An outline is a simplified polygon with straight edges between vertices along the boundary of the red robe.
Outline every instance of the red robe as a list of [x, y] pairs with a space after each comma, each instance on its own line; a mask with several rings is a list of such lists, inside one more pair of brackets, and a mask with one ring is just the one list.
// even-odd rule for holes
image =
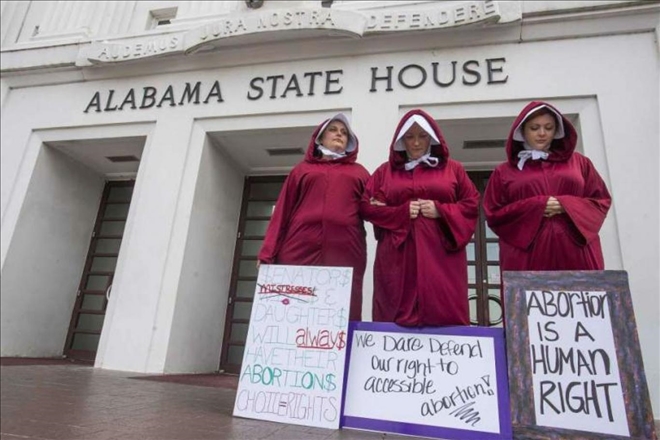
[[[522, 143], [513, 140], [513, 132], [528, 111], [540, 105], [552, 106], [542, 102], [532, 102], [526, 106], [513, 124], [506, 146], [508, 161], [498, 166], [490, 177], [484, 196], [483, 206], [489, 227], [499, 236], [501, 270], [533, 271], [538, 270], [604, 270], [604, 264], [600, 241], [598, 234], [611, 204], [610, 193], [590, 160], [574, 150], [577, 142], [577, 132], [568, 119], [562, 116], [565, 134], [564, 139], [553, 139], [548, 160], [528, 160], [521, 171], [517, 168], [518, 152], [524, 148]], [[548, 218], [542, 216], [549, 196], [554, 196], [567, 212]]]
[[[460, 163], [449, 159], [449, 151], [440, 129], [432, 117], [420, 110], [412, 110], [406, 114], [397, 127], [396, 134], [411, 114], [418, 114], [424, 117], [432, 127], [441, 145], [431, 146], [431, 155], [441, 160], [436, 168], [421, 164], [409, 172], [404, 169], [406, 159], [405, 152], [394, 151], [395, 137], [390, 146], [390, 159], [376, 170], [369, 180], [361, 207], [364, 218], [373, 223], [378, 242], [374, 270], [373, 320], [391, 322], [404, 326], [470, 325], [467, 290], [467, 264], [465, 247], [474, 233], [478, 214], [479, 194]], [[433, 200], [441, 218], [431, 219], [420, 216], [415, 219], [410, 218], [409, 209], [410, 201], [421, 199]], [[388, 206], [370, 205], [371, 196]]]
[[285, 181], [276, 203], [275, 209], [267, 229], [265, 239], [258, 256], [259, 261], [270, 264], [353, 267], [353, 277], [349, 320], [361, 321], [363, 279], [366, 266], [366, 234], [363, 222], [359, 214], [359, 203], [370, 173], [361, 165], [356, 163], [358, 148], [356, 137], [356, 148], [345, 157], [331, 161], [324, 161], [316, 150], [314, 140], [323, 124], [316, 128], [310, 142], [304, 160], [293, 168]]

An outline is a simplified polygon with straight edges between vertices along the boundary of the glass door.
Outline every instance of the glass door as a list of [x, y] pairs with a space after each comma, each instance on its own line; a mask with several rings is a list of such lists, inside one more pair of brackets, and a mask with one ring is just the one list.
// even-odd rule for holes
[[220, 364], [220, 369], [230, 373], [239, 373], [246, 341], [257, 277], [257, 256], [263, 242], [266, 230], [278, 196], [286, 176], [270, 176], [266, 177], [246, 177], [235, 251], [226, 318], [226, 322]]
[[[272, 212], [286, 176], [270, 176], [266, 177], [247, 177], [245, 183], [230, 286], [223, 343], [220, 362], [220, 369], [230, 373], [239, 373], [246, 341], [257, 275], [256, 262]], [[468, 270], [468, 295], [470, 307], [470, 318], [473, 325], [488, 326], [502, 326], [502, 313], [500, 292], [499, 249], [497, 236], [487, 227], [481, 207], [476, 231], [467, 248]], [[469, 172], [470, 177], [483, 195], [490, 172]]]
[[[502, 307], [500, 295], [500, 284], [499, 249], [498, 238], [491, 229], [487, 226], [481, 202], [476, 231], [467, 247], [468, 273], [468, 295], [470, 307], [470, 317], [472, 325], [487, 326], [502, 326]], [[468, 174], [482, 196], [484, 193], [491, 171], [469, 172]]]
[[93, 361], [95, 357], [107, 306], [112, 290], [112, 284], [120, 246], [134, 187], [134, 181], [112, 181], [106, 183], [93, 231], [88, 253], [76, 297], [64, 350], [64, 355], [70, 358]]

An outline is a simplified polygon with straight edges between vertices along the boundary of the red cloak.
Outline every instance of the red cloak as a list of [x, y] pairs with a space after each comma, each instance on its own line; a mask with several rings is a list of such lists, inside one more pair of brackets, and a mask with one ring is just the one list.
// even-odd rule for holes
[[[512, 126], [506, 145], [508, 161], [499, 165], [490, 177], [484, 196], [483, 206], [489, 227], [499, 236], [501, 270], [604, 270], [604, 264], [600, 241], [598, 234], [611, 204], [611, 197], [602, 179], [589, 159], [575, 151], [577, 133], [571, 122], [552, 106], [543, 102], [533, 101], [524, 108]], [[528, 160], [521, 171], [517, 168], [518, 154], [524, 148], [523, 143], [512, 139], [515, 129], [530, 111], [542, 105], [547, 106], [561, 117], [564, 127], [565, 137], [552, 141], [547, 160]], [[549, 196], [555, 196], [566, 212], [546, 219], [543, 215]]]
[[[440, 129], [432, 117], [421, 110], [411, 110], [400, 121], [391, 144], [389, 160], [378, 168], [369, 180], [361, 206], [363, 217], [374, 224], [375, 237], [378, 241], [374, 270], [373, 320], [392, 322], [405, 326], [448, 325], [470, 325], [467, 292], [467, 264], [465, 247], [474, 233], [478, 214], [479, 194], [460, 163], [449, 158], [449, 151]], [[406, 151], [394, 151], [396, 135], [409, 117], [416, 114], [424, 117], [430, 125], [439, 141], [438, 145], [431, 145], [431, 155], [439, 159], [439, 164], [434, 168], [423, 163], [409, 171], [405, 170]], [[410, 202], [418, 199], [434, 200], [440, 218], [432, 219], [421, 216], [411, 220], [409, 212]], [[369, 203], [372, 196], [388, 206], [376, 206]]]
[[369, 176], [368, 170], [356, 162], [358, 151], [358, 139], [354, 136], [355, 148], [344, 157], [330, 161], [324, 161], [316, 149], [315, 140], [326, 120], [315, 129], [309, 143], [305, 158], [302, 162], [295, 166], [286, 179], [275, 206], [258, 258], [261, 262], [271, 264], [353, 267], [353, 277], [349, 320], [361, 321], [363, 279], [366, 266], [366, 233], [359, 212], [360, 200]]

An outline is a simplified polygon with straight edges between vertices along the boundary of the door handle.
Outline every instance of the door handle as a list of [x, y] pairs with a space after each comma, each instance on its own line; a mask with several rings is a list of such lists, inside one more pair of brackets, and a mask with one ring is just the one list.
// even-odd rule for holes
[[109, 301], [112, 285], [111, 283], [107, 288], [105, 294], [107, 302], [108, 301]]

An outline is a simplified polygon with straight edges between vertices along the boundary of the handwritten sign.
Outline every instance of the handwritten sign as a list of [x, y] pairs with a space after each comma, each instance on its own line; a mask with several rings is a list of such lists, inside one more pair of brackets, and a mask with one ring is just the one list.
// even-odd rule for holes
[[[533, 435], [556, 433], [562, 438], [583, 438], [584, 432], [590, 432], [589, 438], [655, 438], [652, 416], [639, 345], [625, 272], [609, 271], [605, 272], [579, 271], [575, 272], [504, 272], [504, 285], [508, 357], [514, 430], [516, 434]], [[640, 424], [646, 417], [650, 421]]]
[[343, 422], [343, 426], [378, 431], [452, 439], [496, 439], [511, 438], [503, 329], [471, 327], [407, 328], [388, 323], [351, 323], [351, 340]]
[[526, 292], [526, 306], [530, 329], [530, 350], [532, 369], [536, 419], [539, 424], [547, 426], [561, 426], [573, 429], [628, 436], [629, 434], [613, 337], [606, 292], [533, 290]]
[[346, 351], [352, 268], [269, 265], [261, 265], [259, 272], [233, 414], [237, 416], [293, 424], [338, 429], [340, 420], [340, 409]]

